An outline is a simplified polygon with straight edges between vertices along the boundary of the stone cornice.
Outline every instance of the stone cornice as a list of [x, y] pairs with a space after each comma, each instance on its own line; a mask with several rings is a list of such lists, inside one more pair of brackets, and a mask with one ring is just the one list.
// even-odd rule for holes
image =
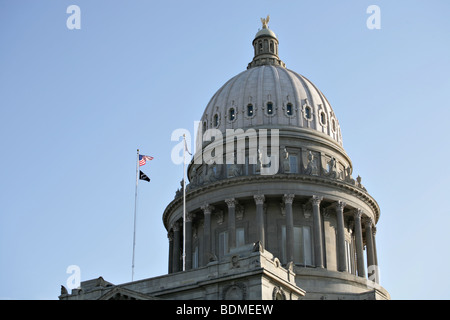
[[[229, 186], [247, 184], [270, 182], [308, 182], [320, 185], [337, 188], [339, 190], [354, 196], [363, 201], [371, 207], [375, 216], [375, 221], [378, 221], [380, 216], [380, 209], [378, 204], [374, 198], [366, 191], [342, 180], [338, 180], [320, 176], [314, 176], [298, 174], [278, 174], [269, 176], [261, 175], [254, 175], [234, 177], [221, 180], [201, 186], [186, 193], [186, 201], [190, 200], [194, 197]], [[169, 214], [178, 207], [182, 205], [182, 197], [178, 197], [169, 203], [164, 212], [162, 217], [166, 230], [168, 227], [168, 222]]]

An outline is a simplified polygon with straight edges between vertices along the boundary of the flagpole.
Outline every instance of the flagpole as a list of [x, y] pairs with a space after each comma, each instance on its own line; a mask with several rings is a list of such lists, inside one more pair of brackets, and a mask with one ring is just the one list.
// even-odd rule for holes
[[137, 202], [138, 187], [139, 173], [139, 149], [137, 149], [137, 153], [136, 172], [136, 177], [135, 196], [135, 200], [134, 219], [133, 240], [133, 245], [132, 264], [132, 282], [134, 279], [134, 270], [135, 252], [135, 248], [136, 228], [136, 222]]
[[185, 134], [183, 134], [184, 143], [183, 154], [183, 271], [185, 271], [186, 253], [185, 249], [186, 239], [186, 227], [185, 223], [186, 219], [186, 202], [185, 197], [186, 191], [185, 170], [185, 161], [186, 143]]

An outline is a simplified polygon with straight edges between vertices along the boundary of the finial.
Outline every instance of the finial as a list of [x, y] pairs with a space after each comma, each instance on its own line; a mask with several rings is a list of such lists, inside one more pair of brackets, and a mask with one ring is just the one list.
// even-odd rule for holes
[[267, 29], [268, 27], [268, 23], [270, 19], [270, 17], [268, 14], [267, 16], [264, 20], [264, 18], [261, 18], [262, 26], [263, 24], [263, 29]]

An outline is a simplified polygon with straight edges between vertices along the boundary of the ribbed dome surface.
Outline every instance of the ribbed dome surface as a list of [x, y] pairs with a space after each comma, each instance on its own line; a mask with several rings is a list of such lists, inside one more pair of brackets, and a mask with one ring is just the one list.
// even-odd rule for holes
[[203, 129], [216, 128], [224, 132], [228, 129], [263, 127], [284, 126], [305, 128], [318, 131], [331, 137], [338, 145], [342, 146], [342, 137], [338, 121], [329, 103], [323, 94], [306, 78], [288, 69], [279, 66], [264, 65], [251, 68], [237, 75], [224, 84], [214, 95], [208, 104], [202, 117]]

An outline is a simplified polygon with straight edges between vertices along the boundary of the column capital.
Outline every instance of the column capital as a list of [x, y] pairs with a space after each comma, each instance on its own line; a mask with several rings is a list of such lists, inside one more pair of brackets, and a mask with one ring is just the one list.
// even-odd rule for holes
[[323, 197], [321, 196], [317, 196], [315, 195], [311, 198], [312, 204], [317, 206], [320, 205], [320, 204], [323, 199]]
[[177, 222], [176, 222], [172, 224], [172, 228], [174, 232], [180, 231], [180, 224]]
[[355, 219], [361, 219], [363, 211], [361, 210], [363, 209], [358, 209], [360, 208], [356, 209], [355, 209], [353, 213]]
[[212, 214], [210, 213], [214, 210], [214, 206], [213, 206], [209, 204], [204, 204], [206, 205], [201, 206], [201, 210], [205, 213], [203, 214]]
[[346, 202], [340, 200], [336, 202], [335, 205], [336, 210], [338, 210], [343, 211], [346, 205]]
[[265, 198], [265, 196], [261, 194], [262, 195], [254, 195], [254, 198], [257, 205], [259, 205], [264, 204]]
[[284, 203], [287, 204], [292, 204], [293, 202], [293, 200], [295, 196], [294, 194], [284, 194], [283, 199]]
[[238, 201], [234, 198], [229, 198], [231, 199], [226, 199], [224, 200], [226, 203], [229, 209], [230, 208], [235, 208], [238, 203]]
[[189, 213], [186, 214], [186, 222], [192, 222], [192, 221], [194, 217], [194, 213], [189, 212]]
[[363, 219], [366, 226], [367, 227], [368, 227], [372, 228], [373, 226], [373, 219], [370, 217], [366, 217]]

